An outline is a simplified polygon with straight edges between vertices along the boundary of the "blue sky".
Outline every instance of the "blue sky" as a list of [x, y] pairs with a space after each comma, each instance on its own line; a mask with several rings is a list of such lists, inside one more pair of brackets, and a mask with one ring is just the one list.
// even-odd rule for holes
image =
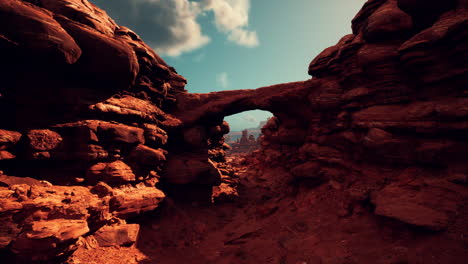
[[[93, 0], [97, 5], [104, 9], [120, 24], [130, 27], [160, 54], [170, 65], [175, 67], [179, 73], [188, 79], [187, 90], [192, 93], [203, 93], [222, 90], [251, 89], [269, 85], [308, 79], [307, 70], [309, 62], [324, 49], [335, 44], [342, 36], [351, 33], [351, 21], [365, 2], [364, 0], [205, 0]], [[255, 127], [270, 115], [261, 111], [252, 111], [225, 118], [231, 125], [232, 130]]]

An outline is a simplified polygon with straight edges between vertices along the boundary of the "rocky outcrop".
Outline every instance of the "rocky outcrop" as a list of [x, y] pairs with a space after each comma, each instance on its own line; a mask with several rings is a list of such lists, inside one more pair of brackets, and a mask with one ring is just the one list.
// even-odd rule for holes
[[[124, 218], [130, 216], [129, 212], [137, 212], [148, 211], [155, 208], [164, 197], [163, 193], [156, 189], [137, 185], [138, 196], [131, 196], [134, 188], [129, 187], [112, 189], [108, 186], [108, 194], [98, 190], [103, 184], [90, 188], [79, 186], [54, 186], [47, 182], [37, 180], [30, 178], [8, 176], [2, 175], [0, 181], [3, 187], [0, 187], [0, 213], [3, 225], [0, 234], [0, 245], [8, 248], [19, 257], [35, 261], [43, 261], [69, 253], [76, 248], [74, 244], [83, 236], [94, 232], [100, 227], [117, 217]], [[148, 200], [151, 196], [154, 200]]]
[[[465, 1], [417, 1], [395, 0], [379, 1], [369, 0], [356, 16], [352, 25], [353, 33], [344, 37], [334, 46], [326, 49], [310, 63], [309, 73], [313, 78], [303, 82], [275, 85], [254, 90], [226, 91], [203, 94], [179, 94], [177, 108], [174, 114], [187, 129], [202, 126], [206, 129], [220, 123], [223, 117], [248, 110], [258, 109], [272, 112], [275, 117], [263, 128], [262, 149], [252, 157], [261, 174], [269, 167], [290, 171], [290, 181], [313, 187], [329, 182], [336, 188], [344, 190], [358, 188], [366, 194], [357, 199], [361, 203], [371, 202], [375, 207], [375, 214], [395, 219], [419, 227], [444, 231], [455, 221], [468, 222], [457, 212], [467, 205], [464, 196], [468, 191], [466, 183], [453, 184], [450, 179], [455, 175], [468, 175], [466, 143], [463, 135], [468, 132], [466, 108], [468, 104], [466, 86], [467, 75], [466, 58], [466, 26], [468, 15]], [[419, 171], [408, 176], [407, 170]]]
[[241, 155], [249, 153], [254, 151], [260, 147], [259, 142], [261, 137], [261, 133], [257, 139], [256, 140], [253, 134], [248, 135], [250, 131], [246, 130], [244, 130], [243, 129], [241, 138], [236, 141], [238, 142], [230, 142], [229, 149], [229, 155]]
[[[1, 196], [0, 215], [3, 225], [0, 232], [0, 247], [26, 260], [47, 261], [58, 256], [63, 256], [74, 250], [76, 243], [96, 232], [96, 238], [100, 244], [113, 243], [117, 245], [130, 244], [135, 241], [139, 227], [111, 223], [154, 210], [166, 195], [156, 188], [167, 154], [168, 132], [178, 127], [181, 123], [166, 112], [174, 105], [176, 93], [184, 92], [186, 80], [167, 64], [132, 31], [115, 23], [105, 12], [86, 0], [35, 1], [7, 0], [0, 3], [0, 22], [4, 26], [0, 28], [1, 83], [0, 88], [0, 190]], [[126, 237], [119, 235], [128, 230]]]

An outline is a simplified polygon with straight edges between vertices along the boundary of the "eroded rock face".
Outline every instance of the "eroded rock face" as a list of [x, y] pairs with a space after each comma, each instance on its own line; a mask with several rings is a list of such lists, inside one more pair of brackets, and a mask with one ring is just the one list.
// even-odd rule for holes
[[[138, 228], [132, 225], [113, 226], [116, 219], [123, 219], [156, 209], [166, 195], [156, 187], [167, 153], [168, 130], [176, 129], [181, 123], [166, 112], [174, 103], [176, 93], [184, 92], [186, 80], [167, 64], [132, 31], [118, 25], [104, 12], [86, 0], [34, 1], [9, 0], [0, 2], [0, 20], [3, 25], [11, 25], [0, 29], [1, 82], [0, 89], [0, 206], [2, 225], [0, 232], [0, 248], [5, 249], [24, 259], [46, 261], [72, 251], [80, 237], [88, 236], [100, 229], [100, 237], [114, 237], [116, 245], [127, 244], [135, 241]], [[126, 238], [116, 236], [124, 229], [129, 231]]]
[[[467, 106], [466, 27], [468, 16], [466, 1], [410, 1], [391, 0], [381, 1], [369, 0], [357, 15], [352, 24], [353, 34], [345, 36], [334, 46], [326, 49], [310, 63], [309, 74], [314, 77], [307, 81], [263, 87], [255, 90], [225, 91], [206, 94], [178, 94], [178, 107], [173, 115], [180, 119], [188, 131], [220, 125], [222, 117], [248, 110], [260, 109], [272, 112], [275, 117], [263, 128], [262, 149], [252, 157], [260, 172], [269, 167], [290, 171], [294, 180], [312, 187], [328, 182], [337, 189], [344, 190], [358, 188], [374, 197], [375, 213], [426, 229], [445, 230], [455, 221], [468, 222], [461, 216], [457, 216], [461, 207], [466, 206], [465, 196], [468, 191], [466, 184], [459, 181], [456, 194], [449, 194], [452, 189], [445, 184], [455, 174], [461, 179], [468, 173], [466, 141], [463, 137], [468, 131], [466, 110]], [[403, 178], [409, 178], [414, 184], [398, 182]], [[408, 175], [406, 169], [424, 171]], [[363, 202], [370, 198], [363, 195], [359, 200]]]
[[[133, 187], [129, 186], [125, 187], [109, 188], [109, 192], [102, 196], [95, 192], [96, 188], [90, 191], [88, 187], [74, 186], [53, 186], [49, 183], [31, 179], [8, 176], [1, 182], [8, 187], [0, 187], [0, 213], [4, 224], [1, 229], [0, 240], [2, 247], [8, 247], [19, 257], [36, 261], [41, 260], [47, 260], [53, 257], [68, 253], [74, 249], [74, 243], [83, 235], [93, 233], [100, 227], [112, 221], [117, 217], [124, 219], [132, 215], [153, 210], [164, 197], [163, 193], [155, 188], [141, 186]], [[106, 227], [107, 232], [111, 232], [110, 227]], [[133, 230], [131, 236], [134, 237]]]
[[[66, 0], [62, 1], [35, 1], [31, 2], [16, 0], [3, 1], [0, 9], [2, 13], [2, 24], [16, 26], [0, 29], [3, 64], [2, 69], [7, 77], [1, 89], [1, 93], [6, 103], [13, 101], [23, 101], [25, 104], [6, 104], [4, 109], [8, 109], [10, 114], [2, 117], [2, 122], [13, 128], [40, 128], [41, 126], [67, 122], [71, 119], [81, 119], [95, 109], [114, 115], [114, 121], [118, 116], [125, 120], [130, 116], [145, 116], [155, 122], [156, 120], [147, 114], [156, 111], [163, 106], [167, 107], [174, 103], [174, 94], [183, 91], [186, 80], [170, 67], [133, 32], [127, 28], [118, 26], [106, 13], [87, 1]], [[132, 92], [120, 94], [131, 87]], [[141, 99], [145, 105], [130, 97]], [[155, 118], [164, 122], [160, 115]], [[27, 75], [32, 78], [20, 78]]]

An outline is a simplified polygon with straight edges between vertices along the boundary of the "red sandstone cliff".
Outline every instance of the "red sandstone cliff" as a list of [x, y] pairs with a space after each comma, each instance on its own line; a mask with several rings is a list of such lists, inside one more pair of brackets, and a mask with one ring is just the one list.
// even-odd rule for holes
[[[167, 131], [177, 126], [180, 122], [164, 112], [174, 104], [176, 94], [184, 91], [186, 80], [170, 67], [132, 31], [118, 25], [101, 10], [88, 1], [63, 0], [37, 1], [6, 0], [0, 2], [0, 48], [1, 52], [0, 117], [0, 217], [2, 224], [0, 231], [0, 248], [6, 248], [17, 256], [32, 260], [47, 260], [70, 252], [80, 237], [95, 234], [125, 232], [130, 242], [135, 241], [139, 226], [126, 225], [124, 219], [156, 208], [165, 195], [155, 187], [166, 158]], [[124, 244], [117, 239], [108, 243]]]

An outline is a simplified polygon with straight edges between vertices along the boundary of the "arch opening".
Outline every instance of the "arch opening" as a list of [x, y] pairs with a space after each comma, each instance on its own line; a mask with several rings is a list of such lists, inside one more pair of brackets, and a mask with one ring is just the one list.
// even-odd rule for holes
[[233, 157], [246, 155], [260, 148], [260, 144], [262, 133], [262, 128], [268, 121], [268, 120], [274, 116], [271, 112], [260, 110], [250, 110], [224, 117], [224, 121], [228, 122], [230, 126], [230, 132], [223, 137], [225, 137], [225, 141], [231, 148], [226, 153], [226, 157]]

